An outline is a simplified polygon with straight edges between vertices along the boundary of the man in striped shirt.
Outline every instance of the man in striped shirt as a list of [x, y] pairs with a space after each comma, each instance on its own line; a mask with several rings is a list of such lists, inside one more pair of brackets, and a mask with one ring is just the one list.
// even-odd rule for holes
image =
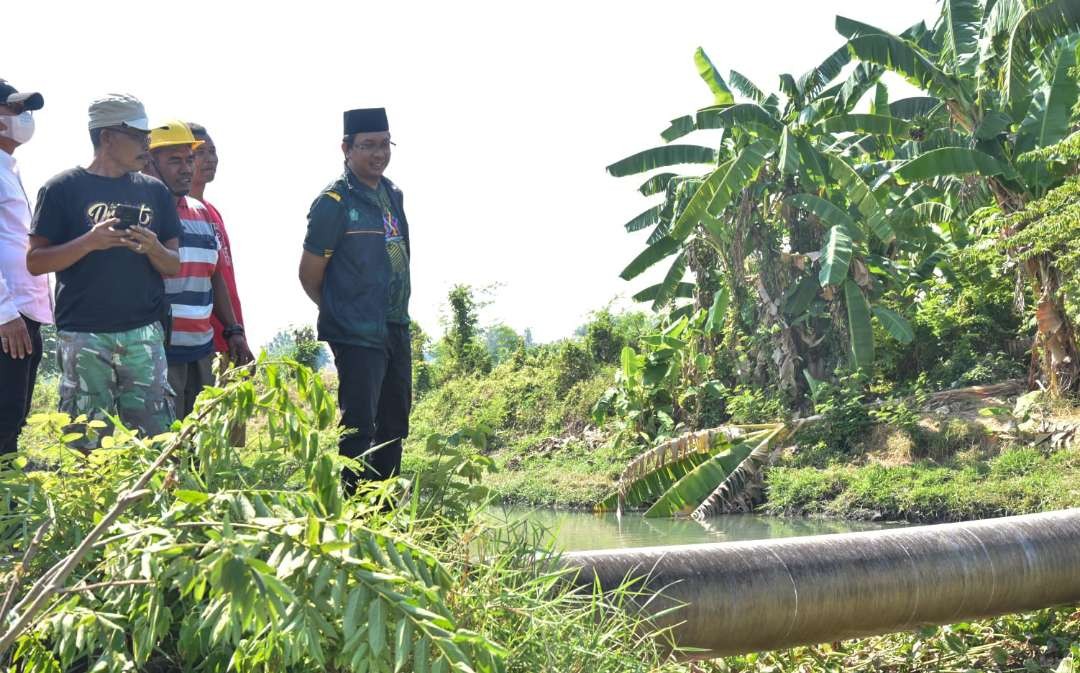
[[166, 296], [172, 311], [171, 333], [166, 348], [169, 382], [175, 394], [175, 410], [178, 418], [183, 418], [191, 412], [196, 398], [203, 388], [213, 384], [214, 331], [210, 321], [213, 314], [224, 325], [230, 360], [238, 364], [245, 364], [253, 359], [245, 338], [243, 328], [238, 322], [219, 263], [219, 247], [211, 213], [203, 203], [188, 195], [194, 172], [194, 151], [202, 142], [195, 139], [187, 125], [179, 121], [171, 121], [152, 131], [150, 138], [150, 159], [144, 172], [162, 180], [175, 198], [181, 229], [179, 240], [180, 273], [165, 279]]

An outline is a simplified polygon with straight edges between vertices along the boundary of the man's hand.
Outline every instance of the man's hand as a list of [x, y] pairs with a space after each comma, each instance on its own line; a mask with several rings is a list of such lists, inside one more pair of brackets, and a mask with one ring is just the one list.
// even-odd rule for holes
[[122, 232], [124, 235], [124, 244], [136, 253], [148, 255], [158, 252], [158, 248], [163, 247], [154, 232], [144, 227], [136, 225]]
[[254, 357], [246, 341], [245, 335], [241, 333], [237, 333], [230, 336], [227, 340], [229, 362], [237, 366], [243, 366], [253, 361]]
[[128, 245], [126, 232], [122, 230], [117, 230], [112, 227], [121, 221], [117, 218], [109, 218], [95, 225], [82, 237], [90, 251], [103, 250]]
[[15, 359], [22, 359], [30, 356], [33, 352], [32, 342], [24, 319], [20, 315], [14, 319], [0, 325], [0, 344], [4, 353]]

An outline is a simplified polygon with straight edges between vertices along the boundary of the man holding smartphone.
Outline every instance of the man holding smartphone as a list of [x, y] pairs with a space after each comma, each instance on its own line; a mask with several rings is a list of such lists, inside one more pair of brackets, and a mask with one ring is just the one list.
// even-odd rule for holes
[[28, 201], [13, 154], [16, 148], [30, 140], [34, 132], [33, 111], [43, 108], [44, 100], [40, 93], [30, 92], [20, 93], [6, 81], [0, 79], [0, 456], [16, 452], [18, 438], [29, 410], [42, 353], [41, 324], [52, 322], [52, 308], [47, 278], [29, 275], [25, 263], [31, 214]]
[[[31, 274], [56, 273], [56, 313], [61, 363], [60, 410], [74, 417], [84, 413], [89, 419], [107, 420], [106, 414], [117, 414], [125, 424], [151, 436], [166, 431], [174, 420], [167, 385], [163, 326], [168, 310], [163, 277], [181, 271], [177, 250], [180, 225], [170, 194], [162, 182], [139, 173], [149, 159], [149, 125], [142, 103], [126, 94], [110, 94], [90, 104], [88, 125], [95, 156], [87, 167], [70, 169], [50, 179], [40, 190], [32, 222], [26, 265]], [[133, 209], [138, 218], [127, 228], [116, 215], [117, 207]]]

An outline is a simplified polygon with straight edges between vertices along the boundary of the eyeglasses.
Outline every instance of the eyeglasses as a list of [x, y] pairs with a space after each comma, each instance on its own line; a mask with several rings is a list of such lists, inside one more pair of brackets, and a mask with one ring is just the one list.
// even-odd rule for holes
[[389, 140], [385, 140], [380, 143], [364, 142], [353, 146], [353, 148], [365, 152], [372, 152], [376, 150], [381, 150], [385, 152], [390, 151], [391, 147], [396, 146], [396, 144]]

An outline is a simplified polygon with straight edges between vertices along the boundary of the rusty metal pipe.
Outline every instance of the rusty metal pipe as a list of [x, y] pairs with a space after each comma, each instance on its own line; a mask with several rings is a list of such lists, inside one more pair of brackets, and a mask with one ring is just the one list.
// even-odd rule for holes
[[629, 577], [643, 578], [644, 587], [660, 597], [643, 605], [652, 614], [679, 604], [682, 608], [656, 619], [657, 625], [673, 627], [678, 646], [703, 649], [708, 656], [722, 656], [908, 630], [922, 625], [943, 624], [1080, 602], [1080, 508], [1061, 511], [960, 523], [809, 537], [567, 553], [563, 562], [581, 569], [574, 580], [585, 585], [597, 579], [604, 588], [617, 588]]

